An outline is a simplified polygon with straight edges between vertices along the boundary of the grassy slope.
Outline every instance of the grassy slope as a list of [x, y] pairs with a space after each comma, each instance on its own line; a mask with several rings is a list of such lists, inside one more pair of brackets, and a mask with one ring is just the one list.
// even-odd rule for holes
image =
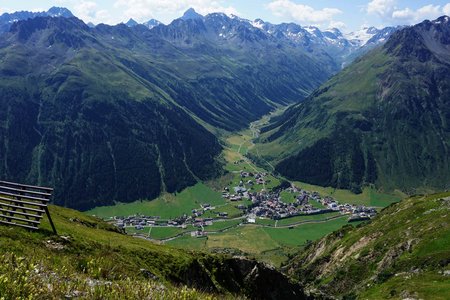
[[221, 196], [221, 194], [211, 189], [202, 183], [198, 183], [197, 185], [188, 188], [177, 194], [166, 194], [152, 201], [138, 201], [126, 204], [120, 203], [113, 206], [106, 206], [94, 208], [86, 213], [97, 216], [102, 218], [106, 218], [116, 216], [126, 216], [140, 214], [154, 216], [159, 216], [163, 219], [178, 217], [184, 214], [191, 214], [192, 209], [199, 209], [201, 204], [206, 203], [213, 205], [222, 205], [226, 203]]
[[[47, 220], [44, 219], [40, 230], [33, 232], [13, 227], [0, 226], [0, 295], [8, 299], [23, 298], [56, 299], [75, 297], [94, 299], [182, 299], [242, 298], [248, 296], [259, 298], [291, 298], [302, 293], [301, 288], [279, 272], [253, 260], [232, 257], [228, 255], [212, 255], [199, 252], [181, 250], [169, 246], [157, 245], [145, 240], [131, 237], [117, 231], [117, 228], [97, 219], [73, 210], [51, 206], [50, 211], [58, 231], [58, 237], [52, 234]], [[277, 288], [268, 287], [263, 282], [275, 279]], [[202, 239], [191, 239], [196, 242]]]
[[400, 298], [410, 297], [428, 299], [446, 299], [450, 291], [450, 282], [443, 272], [450, 270], [450, 193], [436, 195], [415, 197], [390, 206], [369, 224], [356, 228], [346, 227], [316, 242], [294, 260], [290, 267], [290, 272], [295, 273], [300, 279], [314, 287], [335, 295], [355, 295], [363, 299]]
[[[260, 155], [276, 163], [280, 161], [287, 156], [309, 146], [315, 141], [330, 134], [333, 130], [336, 123], [336, 115], [340, 112], [358, 112], [369, 107], [375, 102], [375, 93], [376, 85], [378, 81], [377, 76], [385, 70], [387, 58], [382, 52], [372, 52], [371, 58], [354, 63], [351, 68], [346, 68], [323, 85], [317, 92], [319, 95], [314, 102], [319, 103], [323, 109], [330, 109], [330, 116], [325, 119], [319, 128], [315, 127], [314, 119], [317, 119], [321, 112], [316, 110], [300, 117], [293, 114], [292, 121], [294, 126], [277, 128], [264, 132], [260, 139], [265, 144], [257, 144], [256, 147]], [[284, 134], [269, 142], [266, 140], [275, 133], [280, 133]], [[281, 120], [290, 113], [289, 109], [286, 114], [274, 120]], [[365, 101], [359, 101], [363, 96]], [[280, 127], [284, 123], [278, 123]], [[303, 103], [296, 106], [301, 107]]]
[[[110, 298], [121, 297], [130, 299], [152, 297], [164, 299], [177, 298], [184, 299], [183, 293], [190, 299], [210, 297], [191, 289], [171, 286], [168, 279], [182, 282], [181, 275], [196, 256], [182, 251], [152, 244], [144, 240], [134, 238], [118, 233], [115, 228], [79, 212], [50, 205], [50, 211], [60, 236], [52, 236], [46, 217], [39, 231], [33, 232], [13, 227], [0, 226], [0, 258], [1, 262], [0, 295], [9, 298], [21, 297], [62, 298], [66, 295], [83, 295], [88, 298]], [[148, 280], [140, 271], [143, 267], [160, 278], [160, 280]], [[88, 282], [94, 282], [93, 287], [89, 286]]]

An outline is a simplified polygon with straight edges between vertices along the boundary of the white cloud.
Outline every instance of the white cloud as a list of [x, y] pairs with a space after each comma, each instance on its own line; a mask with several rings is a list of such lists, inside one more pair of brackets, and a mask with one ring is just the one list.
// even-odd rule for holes
[[426, 19], [434, 19], [442, 15], [443, 13], [439, 6], [428, 5], [415, 10], [408, 8], [401, 10], [397, 10], [392, 13], [392, 18], [396, 20], [403, 20], [409, 23], [416, 23], [422, 21]]
[[41, 8], [31, 8], [33, 9], [29, 9], [29, 11], [34, 12], [42, 12], [47, 11], [47, 9]]
[[391, 15], [394, 10], [396, 2], [396, 0], [373, 0], [367, 4], [367, 12], [370, 14], [376, 14], [382, 17], [385, 17]]
[[329, 24], [329, 28], [336, 28], [340, 30], [341, 31], [347, 31], [347, 26], [344, 22], [338, 21], [331, 21]]
[[342, 14], [342, 11], [336, 8], [325, 8], [317, 10], [307, 5], [299, 4], [293, 2], [289, 0], [274, 0], [265, 6], [275, 15], [283, 18], [302, 23], [313, 24], [320, 26], [329, 26], [336, 21], [332, 19], [337, 15]]
[[381, 18], [383, 22], [396, 25], [400, 24], [405, 25], [413, 24], [418, 23], [426, 19], [433, 20], [444, 14], [450, 14], [450, 3], [449, 3], [442, 7], [439, 5], [434, 5], [432, 4], [426, 5], [417, 9], [412, 9], [408, 7], [404, 8], [399, 8], [396, 6], [397, 2], [396, 0], [373, 0], [369, 2], [366, 8], [367, 13], [377, 15]]
[[231, 6], [225, 6], [223, 0], [217, 0], [213, 1], [207, 0], [117, 0], [114, 5], [115, 7], [123, 10], [124, 19], [132, 17], [139, 21], [146, 21], [152, 17], [164, 22], [169, 22], [175, 18], [180, 17], [187, 9], [192, 7], [199, 13], [203, 15], [214, 12], [223, 12], [229, 14], [238, 14], [237, 10]]
[[450, 16], [450, 3], [446, 4], [443, 8], [443, 13], [448, 16]]
[[107, 10], [100, 9], [97, 3], [93, 1], [84, 0], [82, 1], [78, 1], [73, 5], [73, 10], [74, 15], [81, 19], [85, 22], [92, 22], [96, 24], [101, 23], [105, 23], [109, 24], [120, 23], [117, 19], [112, 18]]

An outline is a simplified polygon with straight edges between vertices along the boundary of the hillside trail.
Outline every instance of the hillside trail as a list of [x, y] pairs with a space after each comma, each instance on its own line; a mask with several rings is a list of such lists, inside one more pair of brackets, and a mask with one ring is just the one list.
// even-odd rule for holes
[[[261, 128], [268, 123], [273, 116], [279, 114], [279, 110], [275, 111], [270, 114], [265, 116], [261, 119], [251, 123], [249, 127], [250, 131], [251, 131], [252, 135], [251, 139], [249, 141], [251, 144], [249, 148], [250, 149], [251, 149], [255, 148], [255, 144], [254, 142], [260, 135], [260, 128]], [[270, 167], [272, 172], [275, 171], [275, 167], [268, 161], [263, 158], [260, 154], [258, 149], [256, 149], [256, 154], [260, 159], [264, 161], [264, 163]]]

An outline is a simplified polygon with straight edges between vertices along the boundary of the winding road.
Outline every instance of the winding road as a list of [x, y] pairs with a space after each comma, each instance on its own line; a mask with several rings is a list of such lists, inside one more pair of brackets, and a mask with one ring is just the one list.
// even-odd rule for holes
[[[337, 215], [339, 216], [334, 216], [319, 220], [308, 220], [300, 221], [290, 224], [279, 226], [277, 226], [278, 220], [275, 222], [275, 226], [270, 225], [256, 224], [245, 224], [246, 225], [261, 227], [266, 228], [272, 228], [283, 229], [297, 227], [306, 224], [312, 224], [325, 223], [331, 220], [347, 217], [344, 215]], [[143, 234], [137, 234], [134, 236], [161, 243], [165, 243], [186, 235], [190, 235], [198, 230], [191, 230], [183, 232], [171, 237], [163, 239], [153, 239]], [[219, 230], [211, 231], [206, 231], [208, 235], [213, 234], [223, 233], [235, 228], [245, 225], [242, 223], [237, 224]], [[230, 219], [228, 220], [233, 220], [247, 218], [244, 216], [238, 218]], [[222, 220], [226, 221], [227, 219]]]

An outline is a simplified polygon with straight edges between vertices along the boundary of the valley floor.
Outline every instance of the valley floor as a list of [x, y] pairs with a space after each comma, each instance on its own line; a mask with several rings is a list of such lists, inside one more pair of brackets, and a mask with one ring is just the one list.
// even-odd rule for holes
[[[128, 233], [147, 239], [185, 249], [194, 249], [245, 255], [279, 266], [286, 262], [291, 255], [307, 244], [348, 224], [348, 216], [337, 212], [330, 212], [314, 215], [302, 215], [280, 220], [258, 217], [250, 218], [245, 209], [253, 203], [245, 198], [234, 201], [224, 197], [224, 187], [231, 191], [235, 187], [241, 186], [254, 193], [265, 191], [269, 192], [286, 179], [277, 177], [254, 163], [246, 155], [254, 149], [254, 141], [259, 135], [259, 128], [268, 121], [269, 115], [251, 124], [248, 129], [224, 138], [225, 147], [223, 153], [226, 163], [225, 168], [228, 174], [211, 182], [200, 183], [177, 194], [166, 194], [152, 201], [138, 201], [133, 203], [94, 208], [86, 213], [94, 215], [116, 224], [118, 219], [143, 216], [151, 217], [150, 223], [124, 225]], [[362, 194], [357, 195], [345, 190], [314, 186], [299, 182], [290, 182], [301, 190], [316, 191], [323, 197], [332, 197], [341, 203], [369, 206], [380, 209], [400, 200], [398, 196], [383, 194], [367, 187]], [[197, 217], [210, 221], [209, 226], [201, 226], [201, 231], [195, 222], [181, 226], [171, 222], [185, 216], [195, 215], [197, 211], [202, 213]], [[242, 178], [242, 173], [266, 174], [259, 183], [248, 184], [247, 178]], [[294, 203], [299, 193], [284, 191], [279, 195], [284, 203]], [[310, 202], [318, 209], [324, 209], [323, 205], [315, 201]], [[359, 221], [351, 223], [356, 226]]]

